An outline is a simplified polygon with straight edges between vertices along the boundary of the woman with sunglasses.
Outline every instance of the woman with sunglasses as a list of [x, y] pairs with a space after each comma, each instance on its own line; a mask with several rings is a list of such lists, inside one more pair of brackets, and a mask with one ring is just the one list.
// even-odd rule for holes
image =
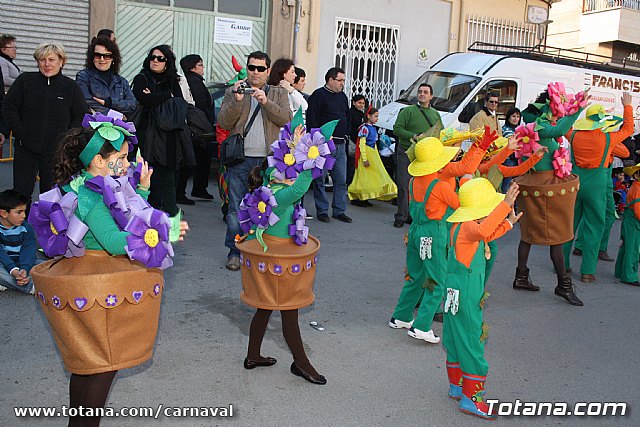
[[109, 39], [104, 37], [97, 37], [89, 44], [86, 54], [85, 69], [77, 73], [76, 80], [81, 89], [89, 107], [95, 112], [106, 114], [110, 109], [121, 112], [126, 116], [131, 114], [137, 106], [137, 102], [130, 88], [127, 80], [118, 74], [121, 63], [121, 56], [117, 45]]
[[[168, 45], [160, 45], [151, 49], [144, 61], [142, 69], [133, 79], [132, 90], [135, 97], [143, 107], [140, 117], [136, 122], [137, 134], [143, 156], [155, 170], [152, 176], [152, 189], [148, 201], [153, 207], [164, 211], [171, 217], [175, 217], [180, 212], [176, 202], [176, 172], [180, 169], [195, 166], [195, 157], [186, 124], [186, 107], [184, 111], [183, 128], [167, 131], [158, 126], [158, 111], [162, 103], [176, 103], [175, 98], [189, 98], [188, 87], [184, 94], [176, 67], [176, 56]], [[178, 114], [181, 108], [166, 108], [173, 114]]]

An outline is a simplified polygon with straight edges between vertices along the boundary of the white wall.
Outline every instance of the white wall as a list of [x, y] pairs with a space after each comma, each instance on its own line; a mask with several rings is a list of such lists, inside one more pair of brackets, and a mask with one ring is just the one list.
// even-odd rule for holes
[[451, 4], [445, 1], [433, 0], [322, 0], [320, 11], [320, 32], [318, 38], [318, 56], [317, 81], [308, 83], [307, 90], [310, 94], [315, 88], [324, 85], [324, 75], [334, 64], [335, 22], [336, 17], [383, 24], [396, 25], [400, 27], [400, 40], [399, 44], [396, 93], [406, 87], [429, 68], [417, 67], [417, 54], [419, 48], [426, 47], [430, 50], [429, 66], [448, 53], [450, 26]]

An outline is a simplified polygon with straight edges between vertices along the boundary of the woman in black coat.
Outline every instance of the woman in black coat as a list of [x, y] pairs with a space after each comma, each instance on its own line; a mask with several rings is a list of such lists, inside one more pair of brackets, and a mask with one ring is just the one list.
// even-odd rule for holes
[[181, 168], [192, 166], [194, 162], [193, 151], [186, 126], [186, 105], [184, 106], [185, 122], [184, 128], [169, 131], [163, 130], [158, 126], [156, 114], [157, 108], [162, 104], [176, 98], [184, 98], [180, 85], [180, 78], [177, 73], [174, 54], [168, 45], [160, 45], [151, 49], [144, 61], [142, 70], [133, 80], [132, 92], [143, 108], [140, 120], [137, 125], [137, 134], [143, 156], [154, 169], [151, 179], [151, 186], [148, 201], [153, 207], [165, 211], [171, 218], [179, 213], [179, 209], [176, 203], [176, 171]]
[[[192, 54], [186, 56], [180, 60], [180, 65], [185, 76], [197, 109], [203, 112], [207, 121], [211, 126], [211, 133], [213, 133], [214, 117], [214, 113], [211, 95], [206, 87], [204, 83], [204, 67], [203, 60], [198, 54]], [[208, 138], [196, 135], [192, 132], [193, 145], [196, 161], [196, 165], [193, 171], [193, 183], [191, 196], [212, 201], [213, 197], [207, 190], [210, 171], [212, 148], [212, 136]], [[191, 174], [192, 170], [185, 170], [180, 172], [178, 180], [177, 192], [178, 203], [192, 204], [193, 202], [186, 198], [186, 186], [188, 178]]]

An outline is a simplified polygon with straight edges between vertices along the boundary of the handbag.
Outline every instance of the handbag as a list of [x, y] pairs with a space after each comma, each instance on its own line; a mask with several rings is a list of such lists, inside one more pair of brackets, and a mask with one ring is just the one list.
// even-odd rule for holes
[[245, 161], [244, 146], [244, 140], [250, 129], [262, 105], [258, 104], [244, 130], [243, 134], [233, 134], [227, 137], [222, 143], [220, 156], [220, 160], [223, 165], [228, 167], [237, 165]]

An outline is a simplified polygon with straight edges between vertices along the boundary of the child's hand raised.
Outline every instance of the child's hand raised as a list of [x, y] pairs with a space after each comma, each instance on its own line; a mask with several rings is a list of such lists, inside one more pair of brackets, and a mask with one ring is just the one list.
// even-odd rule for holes
[[520, 144], [523, 138], [519, 138], [514, 134], [508, 138], [508, 143], [507, 148], [514, 151], [519, 149], [523, 146]]
[[505, 196], [505, 197], [504, 201], [511, 207], [513, 207], [516, 199], [519, 193], [519, 186], [514, 182], [512, 182]]
[[148, 190], [150, 187], [150, 179], [153, 172], [153, 169], [149, 167], [148, 162], [144, 161], [144, 159], [140, 156], [137, 157], [137, 163], [142, 164], [142, 168], [140, 178], [140, 185], [147, 188]]
[[513, 225], [522, 217], [523, 213], [523, 212], [516, 214], [514, 210], [512, 210], [509, 215], [507, 219], [511, 224], [512, 225]]

